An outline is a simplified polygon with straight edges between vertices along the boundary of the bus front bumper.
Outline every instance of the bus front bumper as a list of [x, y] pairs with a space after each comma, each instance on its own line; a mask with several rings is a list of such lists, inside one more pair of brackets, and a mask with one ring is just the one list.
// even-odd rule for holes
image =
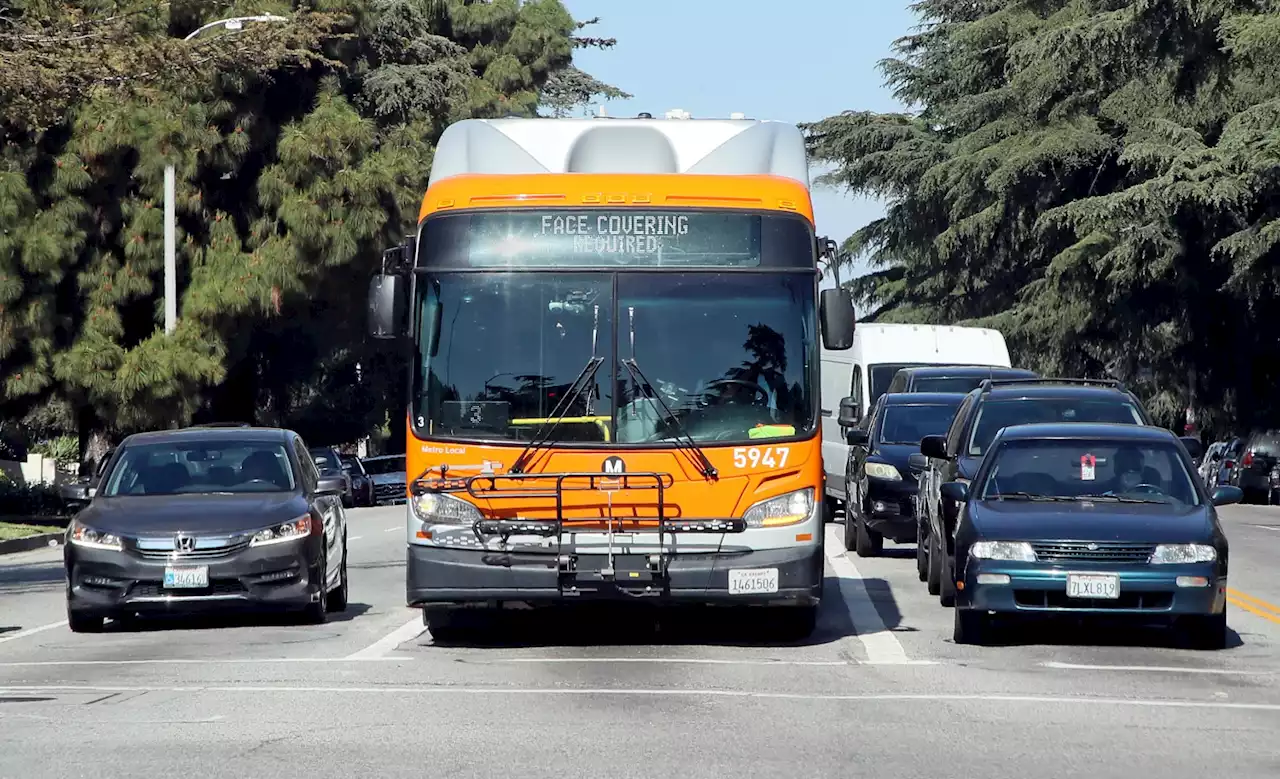
[[608, 573], [609, 557], [603, 554], [581, 554], [567, 567], [555, 553], [508, 552], [409, 545], [407, 558], [407, 600], [409, 607], [503, 601], [536, 604], [565, 603], [585, 598], [646, 599], [706, 604], [816, 606], [820, 600], [824, 574], [823, 548], [818, 544], [792, 548], [670, 554], [663, 572], [647, 555], [613, 555], [613, 571]]

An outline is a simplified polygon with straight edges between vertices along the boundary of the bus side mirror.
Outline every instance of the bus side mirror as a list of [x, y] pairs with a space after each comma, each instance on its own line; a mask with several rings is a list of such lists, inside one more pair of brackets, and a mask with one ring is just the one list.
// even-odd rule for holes
[[404, 276], [383, 273], [374, 276], [370, 284], [368, 296], [368, 319], [369, 335], [376, 339], [387, 340], [396, 339], [404, 333], [403, 321], [406, 304], [406, 288]]
[[819, 294], [819, 314], [823, 347], [829, 350], [847, 350], [853, 345], [856, 320], [851, 293], [844, 289], [822, 289]]

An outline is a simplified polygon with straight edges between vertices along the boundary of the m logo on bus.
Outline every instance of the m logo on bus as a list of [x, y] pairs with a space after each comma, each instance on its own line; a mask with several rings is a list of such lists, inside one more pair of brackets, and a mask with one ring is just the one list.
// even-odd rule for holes
[[615, 474], [621, 474], [625, 472], [625, 466], [624, 462], [620, 457], [614, 456], [610, 456], [603, 461], [602, 473]]

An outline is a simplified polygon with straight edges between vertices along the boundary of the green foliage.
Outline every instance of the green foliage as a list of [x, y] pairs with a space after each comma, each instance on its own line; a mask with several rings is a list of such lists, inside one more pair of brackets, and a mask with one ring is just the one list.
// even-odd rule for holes
[[1242, 0], [1204, 3], [1074, 0], [1030, 4], [1011, 0], [923, 0], [914, 6], [923, 26], [897, 43], [897, 58], [881, 63], [889, 85], [913, 111], [897, 114], [845, 113], [805, 127], [815, 159], [837, 165], [827, 182], [889, 200], [888, 213], [850, 238], [845, 249], [867, 257], [875, 271], [850, 285], [861, 302], [882, 318], [987, 324], [1004, 330], [1020, 362], [1049, 374], [1114, 375], [1136, 385], [1165, 423], [1174, 423], [1189, 402], [1212, 409], [1211, 422], [1266, 423], [1280, 417], [1280, 403], [1271, 389], [1280, 377], [1280, 346], [1262, 313], [1276, 304], [1280, 289], [1276, 166], [1280, 161], [1280, 86], [1273, 51], [1280, 32], [1280, 12]]
[[[364, 338], [364, 290], [381, 252], [413, 227], [429, 173], [434, 141], [449, 122], [468, 117], [535, 115], [543, 98], [556, 110], [612, 91], [571, 68], [578, 25], [558, 0], [323, 0], [245, 4], [210, 0], [177, 2], [0, 0], [0, 293], [0, 416], [52, 435], [92, 428], [120, 432], [211, 418], [305, 425], [316, 439], [357, 436], [403, 407], [403, 362]], [[177, 180], [179, 323], [172, 335], [163, 334], [164, 172], [172, 164]], [[210, 21], [251, 14], [278, 14], [288, 21], [247, 23], [238, 31], [211, 26], [188, 42], [182, 39]], [[567, 71], [571, 88], [543, 92]]]
[[64, 468], [76, 466], [79, 461], [79, 442], [77, 438], [72, 436], [59, 436], [59, 437], [43, 441], [34, 446], [32, 451], [53, 459], [59, 467]]

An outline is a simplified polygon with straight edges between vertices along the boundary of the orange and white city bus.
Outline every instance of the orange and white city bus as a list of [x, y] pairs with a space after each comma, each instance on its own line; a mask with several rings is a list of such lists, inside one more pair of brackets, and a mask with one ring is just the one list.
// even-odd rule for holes
[[387, 252], [369, 291], [370, 331], [377, 338], [403, 338], [409, 345], [407, 599], [437, 636], [450, 625], [450, 607], [610, 598], [773, 606], [769, 627], [807, 635], [813, 627], [823, 585], [823, 478], [820, 443], [819, 348], [849, 349], [855, 324], [848, 292], [818, 289], [818, 264], [831, 242], [815, 238], [805, 145], [796, 126], [771, 121], [634, 118], [465, 120], [448, 127], [438, 145], [416, 237]]

